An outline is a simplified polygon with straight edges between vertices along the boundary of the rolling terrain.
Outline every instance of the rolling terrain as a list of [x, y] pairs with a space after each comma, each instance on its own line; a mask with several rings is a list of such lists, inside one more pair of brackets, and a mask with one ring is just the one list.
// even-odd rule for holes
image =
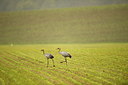
[[[97, 6], [91, 7], [69, 8], [57, 9], [41, 10], [27, 11], [5, 12], [0, 12], [0, 85], [128, 85], [128, 36], [128, 15], [127, 17], [128, 11], [128, 4], [121, 4], [119, 5], [115, 5]], [[45, 49], [45, 52], [53, 54], [55, 58], [54, 57], [56, 67], [52, 67], [52, 63], [50, 60], [50, 65], [48, 68], [46, 64], [47, 62], [46, 57], [43, 56], [41, 49]], [[73, 57], [68, 59], [68, 66], [64, 63], [59, 63], [65, 59], [59, 54], [56, 48], [62, 48], [62, 51], [66, 51], [70, 53]]]
[[128, 15], [127, 17], [128, 11], [128, 6], [127, 4], [124, 4], [120, 5], [116, 5], [98, 6], [90, 7], [72, 8], [68, 8], [49, 10], [27, 11], [17, 12], [1, 12], [0, 15], [0, 44], [12, 44], [10, 43], [17, 44], [31, 44], [50, 43], [94, 43], [113, 42], [118, 42], [116, 43], [123, 42], [128, 42]]
[[[128, 44], [45, 44], [43, 45], [16, 45], [12, 46], [8, 45], [1, 45], [0, 48], [0, 84], [7, 85], [127, 85], [128, 83]], [[41, 51], [40, 51], [43, 47], [47, 53], [51, 53], [56, 57], [54, 58], [56, 67], [52, 67], [52, 63], [50, 60], [50, 65], [48, 68], [46, 65], [46, 59], [43, 55]], [[55, 49], [58, 47], [62, 48], [62, 52], [63, 51], [71, 52], [70, 53], [73, 57], [70, 59], [68, 59], [68, 66], [65, 65], [65, 63], [59, 63], [65, 59], [60, 55], [59, 55], [57, 50]]]

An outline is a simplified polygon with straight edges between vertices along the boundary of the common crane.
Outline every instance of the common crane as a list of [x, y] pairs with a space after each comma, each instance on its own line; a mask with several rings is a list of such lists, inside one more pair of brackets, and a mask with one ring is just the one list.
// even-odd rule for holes
[[61, 48], [56, 48], [60, 51], [57, 52], [62, 55], [65, 59], [66, 60], [59, 63], [61, 63], [66, 62], [66, 66], [67, 64], [67, 57], [72, 58], [72, 56], [67, 52], [66, 52], [61, 51], [60, 53]]
[[55, 67], [53, 58], [55, 57], [53, 55], [49, 53], [45, 53], [44, 50], [45, 49], [40, 50], [42, 51], [44, 55], [47, 59], [47, 68], [49, 64], [49, 59], [52, 59], [53, 65], [53, 67]]

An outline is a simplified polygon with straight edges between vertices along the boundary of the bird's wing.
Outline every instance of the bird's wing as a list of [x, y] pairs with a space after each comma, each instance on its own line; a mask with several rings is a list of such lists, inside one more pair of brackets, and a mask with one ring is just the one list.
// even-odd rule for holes
[[48, 58], [54, 58], [54, 56], [52, 54], [48, 53], [47, 53], [44, 55]]
[[47, 53], [44, 55], [47, 57], [51, 56], [51, 54]]
[[70, 54], [66, 52], [58, 52], [63, 56], [69, 56]]

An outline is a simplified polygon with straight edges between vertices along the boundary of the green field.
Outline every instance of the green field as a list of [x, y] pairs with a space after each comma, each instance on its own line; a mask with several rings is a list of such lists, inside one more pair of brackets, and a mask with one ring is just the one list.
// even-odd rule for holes
[[[4, 12], [0, 12], [0, 85], [60, 85], [128, 85], [128, 4], [121, 4], [119, 5], [93, 6], [94, 7], [67, 8], [58, 9], [40, 10], [26, 11]], [[73, 57], [68, 59], [68, 66], [64, 63], [59, 63], [65, 59], [60, 55], [56, 49], [56, 48], [60, 47], [64, 51], [70, 52]], [[41, 49], [45, 49], [46, 53], [50, 53], [54, 55], [55, 59], [54, 57], [56, 67], [52, 67], [52, 60], [49, 65], [51, 66], [47, 67], [47, 59], [42, 55]]]
[[9, 43], [18, 44], [32, 44], [51, 43], [49, 44], [56, 43], [95, 43], [100, 42], [104, 43], [109, 42], [128, 42], [128, 4], [122, 4], [120, 5], [97, 6], [91, 7], [71, 8], [56, 9], [50, 10], [41, 10], [29, 11], [9, 12], [1, 12], [0, 15], [0, 44], [11, 44]]
[[[12, 46], [8, 45], [0, 45], [0, 84], [7, 85], [127, 85], [128, 83], [128, 44], [126, 43], [115, 44], [111, 43], [112, 44], [55, 44], [25, 45], [16, 45]], [[41, 51], [40, 51], [43, 47], [47, 53], [51, 53], [56, 57], [54, 58], [56, 67], [52, 67], [52, 62], [50, 62], [50, 66], [46, 68], [46, 59], [43, 55]], [[71, 52], [69, 53], [74, 57], [68, 59], [68, 66], [65, 65], [65, 63], [59, 63], [65, 59], [60, 55], [59, 55], [57, 50], [55, 49], [59, 47], [62, 48], [63, 51]]]

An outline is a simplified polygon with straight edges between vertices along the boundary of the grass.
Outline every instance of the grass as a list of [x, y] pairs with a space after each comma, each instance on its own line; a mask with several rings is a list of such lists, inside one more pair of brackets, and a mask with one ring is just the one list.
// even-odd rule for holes
[[[12, 46], [8, 45], [1, 45], [0, 48], [0, 83], [5, 83], [5, 85], [57, 85], [127, 85], [128, 83], [128, 44], [126, 43], [119, 43], [117, 44], [112, 43], [108, 44], [48, 44], [28, 45], [16, 45]], [[46, 68], [46, 59], [43, 55], [41, 51], [39, 51], [43, 48], [44, 48], [46, 53], [50, 53], [54, 55], [56, 57], [54, 58], [56, 67], [52, 67], [52, 62], [50, 62], [50, 66]], [[64, 51], [70, 52], [70, 53], [73, 57], [70, 59], [68, 59], [68, 66], [65, 65], [65, 63], [59, 63], [65, 59], [60, 55], [58, 54], [56, 48], [59, 47]]]
[[16, 12], [6, 12], [0, 13], [0, 44], [8, 44], [12, 43], [17, 44], [26, 44], [55, 43], [90, 43], [103, 42], [128, 42], [128, 37], [127, 39], [128, 33], [128, 28], [127, 30], [128, 24], [128, 15], [127, 17], [128, 11], [128, 5], [126, 4], [122, 4], [120, 5], [116, 5], [100, 6], [90, 7], [72, 8], [68, 8], [49, 10], [28, 11]]

